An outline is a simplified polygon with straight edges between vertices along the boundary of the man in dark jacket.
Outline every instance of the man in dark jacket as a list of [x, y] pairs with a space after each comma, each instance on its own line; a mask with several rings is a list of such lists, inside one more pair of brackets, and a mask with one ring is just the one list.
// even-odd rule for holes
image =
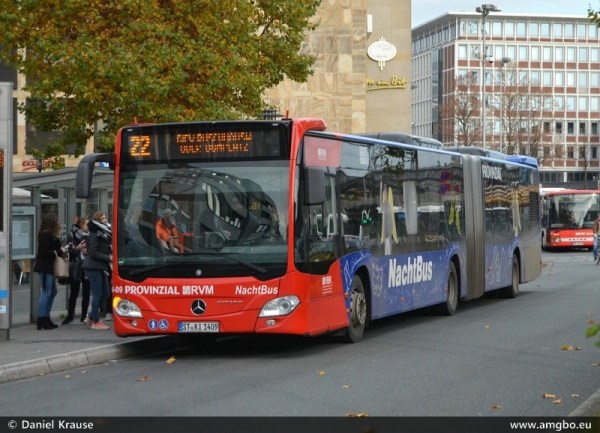
[[90, 286], [92, 294], [92, 301], [91, 312], [85, 322], [92, 325], [92, 329], [106, 330], [110, 328], [99, 319], [100, 308], [106, 301], [109, 295], [109, 285], [108, 278], [112, 269], [112, 232], [107, 220], [106, 214], [102, 212], [95, 212], [88, 226], [89, 231], [88, 250], [83, 264], [83, 268], [90, 281]]

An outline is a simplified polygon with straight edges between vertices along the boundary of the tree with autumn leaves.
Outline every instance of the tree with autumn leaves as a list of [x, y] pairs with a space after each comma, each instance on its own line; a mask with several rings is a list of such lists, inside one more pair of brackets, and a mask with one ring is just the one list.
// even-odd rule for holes
[[75, 157], [83, 152], [86, 143], [92, 135], [106, 147], [111, 146], [118, 127], [133, 123], [135, 117], [140, 122], [171, 122], [254, 117], [268, 107], [262, 97], [264, 91], [275, 86], [286, 77], [297, 82], [307, 81], [314, 59], [303, 50], [305, 32], [316, 28], [314, 18], [320, 0], [200, 0], [196, 1], [172, 0], [50, 0], [42, 2], [35, 0], [0, 0], [0, 31], [3, 36], [0, 54], [4, 61], [26, 77], [26, 90], [30, 102], [18, 108], [27, 116], [29, 125], [40, 131], [61, 131], [60, 139], [45, 148], [44, 157], [51, 158], [65, 154], [68, 145], [76, 144]]
[[[539, 83], [531, 80], [516, 67], [495, 71], [493, 81], [490, 73], [485, 100], [486, 118], [486, 148], [509, 154], [526, 154], [537, 158], [540, 163], [547, 157], [547, 149], [552, 143], [552, 134], [554, 126], [554, 97], [542, 88]], [[447, 145], [452, 144], [458, 146], [482, 146], [482, 117], [481, 84], [476, 73], [473, 72], [456, 77], [452, 93], [445, 96], [439, 108], [440, 118], [439, 124], [443, 141]]]

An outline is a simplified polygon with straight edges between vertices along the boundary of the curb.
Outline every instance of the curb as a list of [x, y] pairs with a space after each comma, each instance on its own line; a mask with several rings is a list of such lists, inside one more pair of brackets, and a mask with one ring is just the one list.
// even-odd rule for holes
[[169, 335], [144, 338], [135, 341], [119, 343], [84, 349], [63, 354], [0, 366], [0, 384], [15, 381], [86, 366], [100, 364], [113, 360], [124, 359], [170, 350], [181, 347], [181, 341], [178, 335]]
[[584, 402], [579, 406], [575, 410], [568, 415], [571, 417], [600, 417], [600, 389], [593, 394]]

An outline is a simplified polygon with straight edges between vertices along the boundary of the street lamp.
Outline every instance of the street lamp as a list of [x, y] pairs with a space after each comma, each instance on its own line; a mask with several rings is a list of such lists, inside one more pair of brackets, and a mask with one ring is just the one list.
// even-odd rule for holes
[[500, 81], [501, 79], [500, 88], [501, 95], [499, 115], [500, 121], [500, 128], [499, 151], [503, 153], [503, 116], [504, 94], [504, 83], [503, 66], [508, 63], [511, 62], [511, 58], [507, 57], [503, 57], [501, 60], [499, 70], [500, 68]]
[[[485, 26], [486, 18], [490, 12], [498, 12], [502, 10], [500, 8], [492, 4], [485, 4], [480, 7], [476, 7], [476, 11], [482, 15], [482, 34], [483, 40], [482, 49], [483, 47], [482, 68], [483, 73], [482, 76], [482, 123], [483, 121], [482, 130], [482, 146], [485, 150], [486, 146], [486, 121], [485, 98], [485, 79], [486, 81], [485, 72], [485, 63], [487, 59], [485, 41]], [[492, 62], [494, 58], [490, 57], [490, 62]]]

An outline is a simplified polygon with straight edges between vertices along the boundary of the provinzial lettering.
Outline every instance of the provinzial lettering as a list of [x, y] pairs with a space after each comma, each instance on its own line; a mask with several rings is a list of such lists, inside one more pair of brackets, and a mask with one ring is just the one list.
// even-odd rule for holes
[[181, 295], [177, 286], [164, 286], [160, 285], [154, 286], [139, 286], [127, 285], [126, 284], [124, 294], [149, 295]]
[[486, 165], [482, 165], [482, 174], [483, 178], [487, 179], [502, 180], [502, 171], [500, 167], [494, 167]]

